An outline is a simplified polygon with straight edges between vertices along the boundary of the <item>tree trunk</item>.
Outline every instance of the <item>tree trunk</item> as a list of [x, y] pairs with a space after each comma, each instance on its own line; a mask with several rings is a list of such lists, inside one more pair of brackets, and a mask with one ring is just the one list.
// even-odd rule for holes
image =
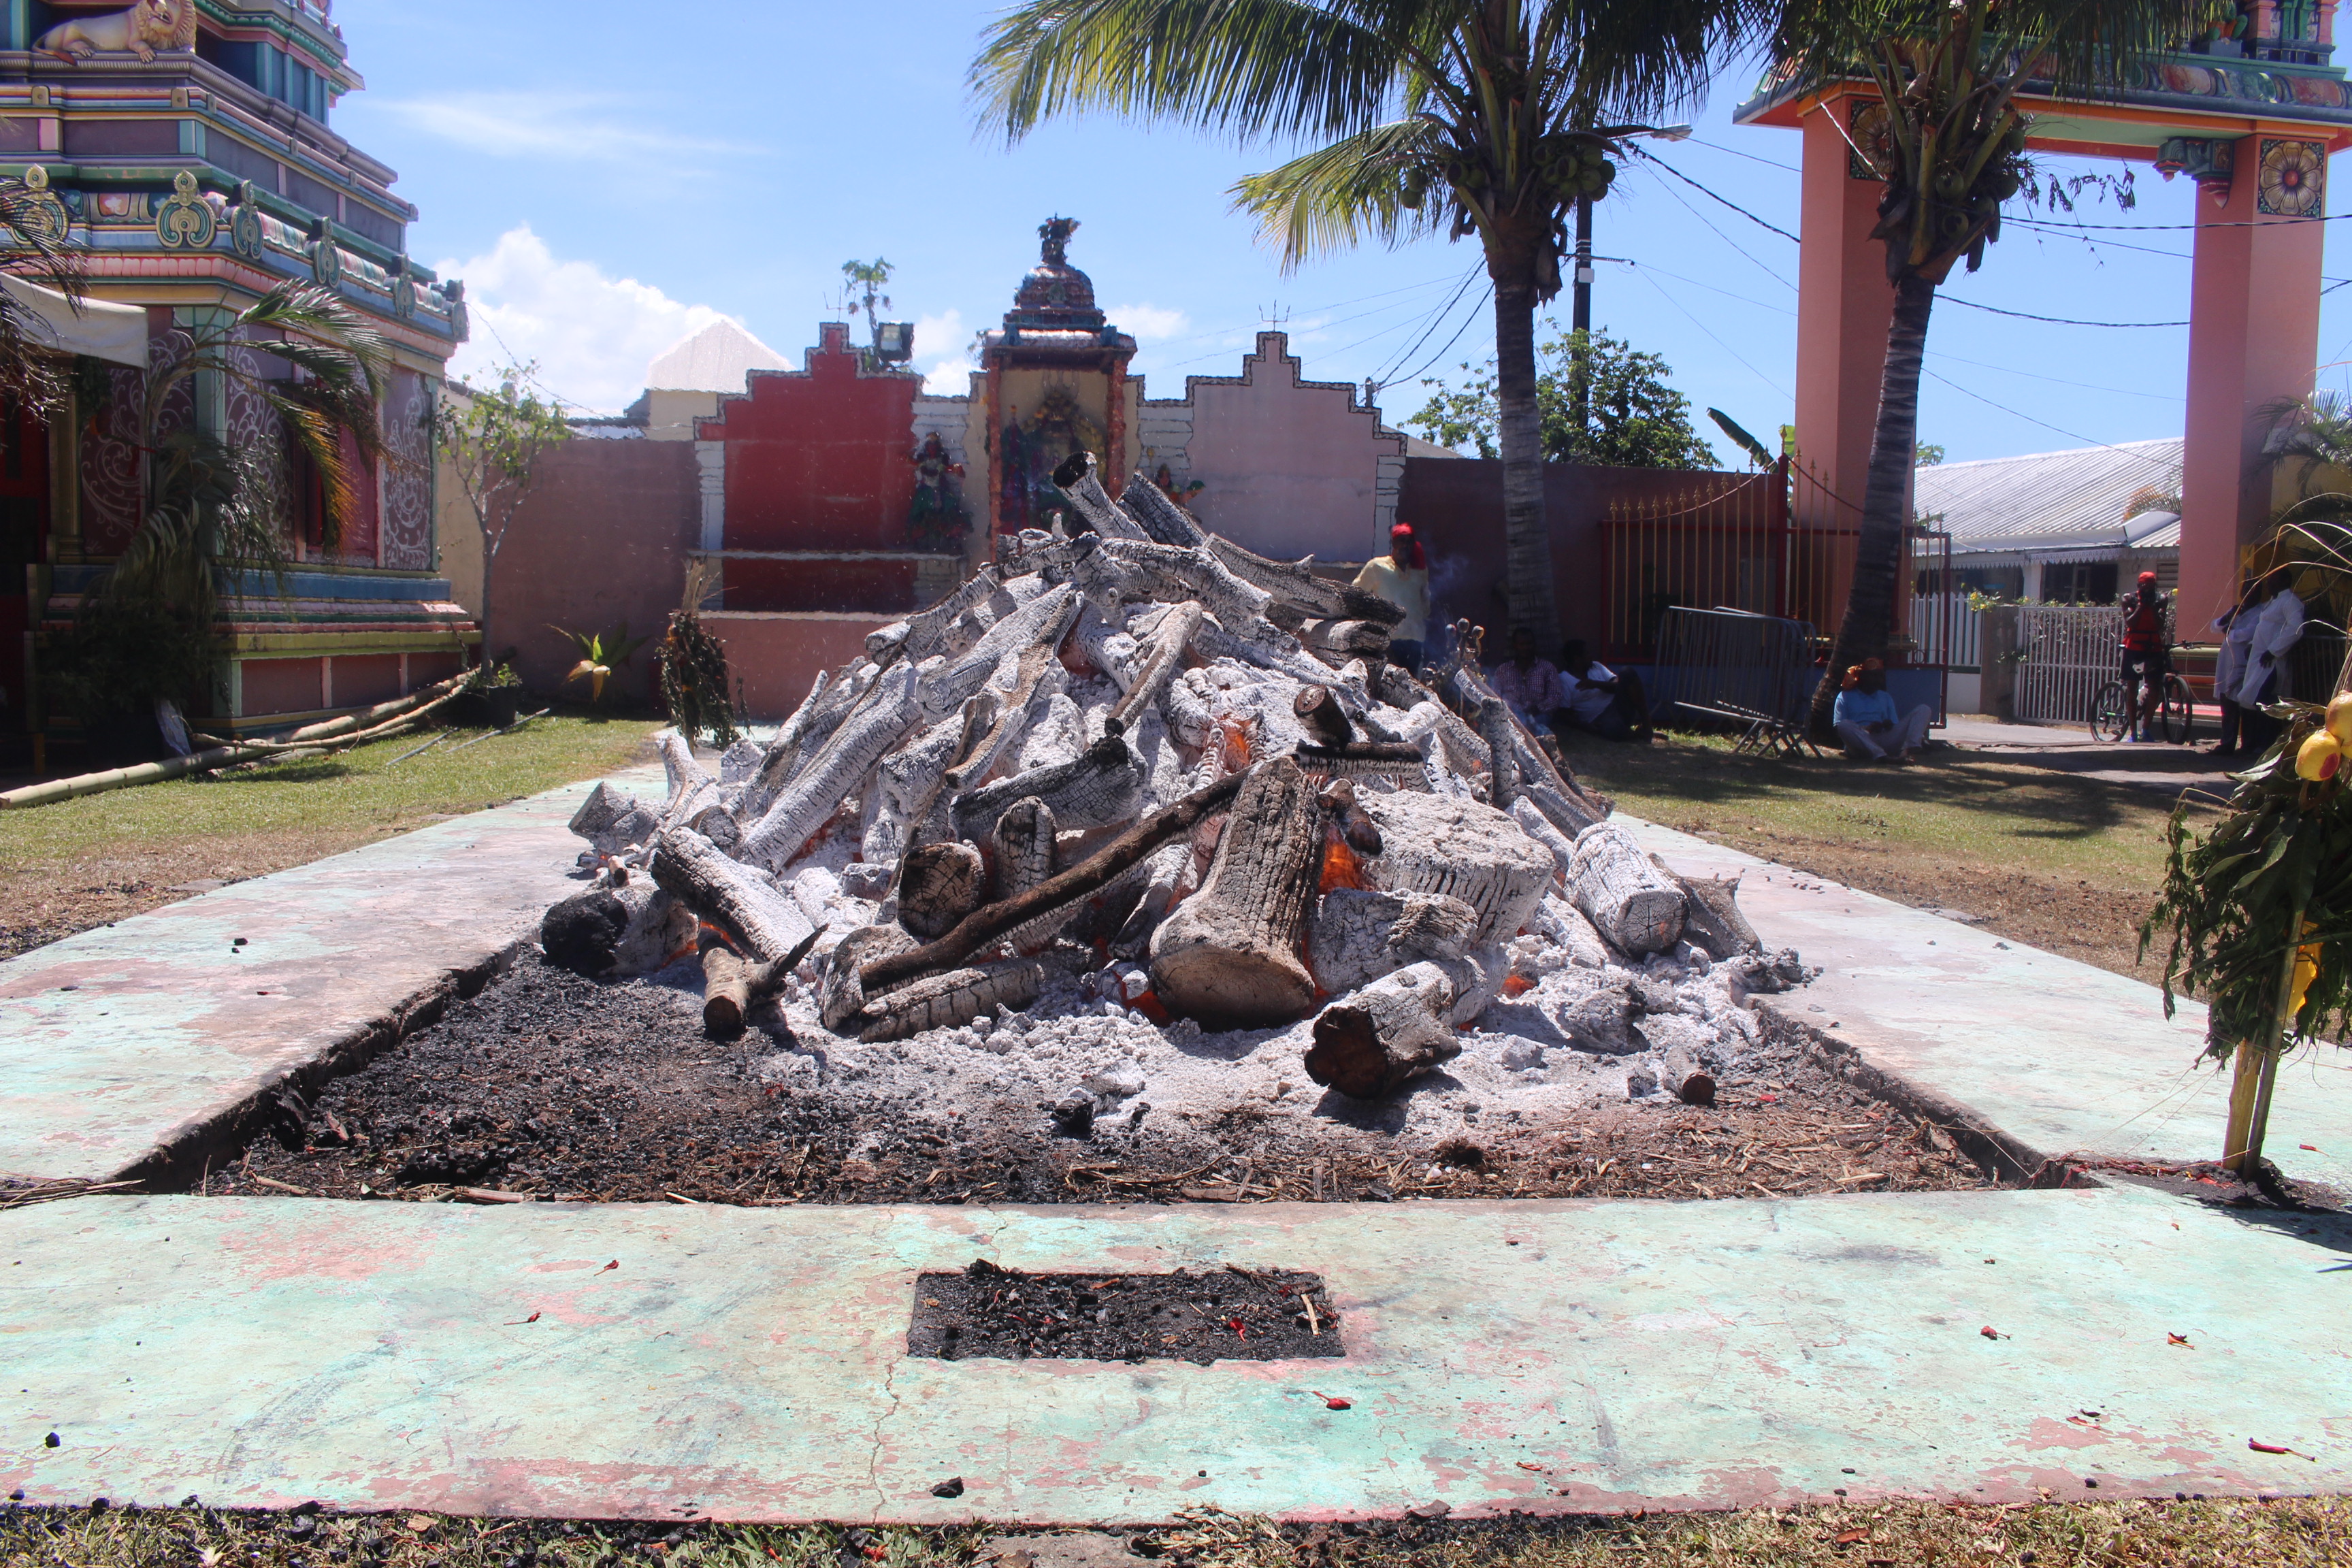
[[1936, 285], [1915, 273], [1907, 273], [1896, 286], [1851, 586], [1842, 623], [1825, 671], [1812, 696], [1808, 727], [1816, 741], [1827, 742], [1835, 738], [1831, 721], [1842, 671], [1870, 658], [1884, 658], [1892, 633], [1897, 597], [1906, 575], [1910, 483], [1916, 458], [1918, 386]]
[[1459, 960], [1469, 951], [1478, 921], [1477, 911], [1457, 898], [1423, 893], [1395, 893], [1335, 889], [1322, 897], [1309, 942], [1310, 966], [1318, 984], [1328, 994], [1344, 996], [1373, 980], [1418, 963]]
[[1681, 935], [1685, 921], [1686, 901], [1684, 892], [1647, 858], [1629, 832], [1614, 824], [1602, 823], [1587, 829], [1577, 837], [1570, 880], [1570, 899], [1613, 946], [1635, 956], [1664, 951]]
[[1530, 263], [1489, 253], [1489, 270], [1494, 279], [1499, 446], [1503, 468], [1507, 597], [1511, 629], [1531, 631], [1540, 649], [1553, 649], [1559, 645], [1551, 544], [1546, 514], [1533, 321], [1537, 291]]
[[1314, 1001], [1315, 983], [1297, 952], [1303, 922], [1314, 901], [1322, 847], [1323, 814], [1295, 760], [1280, 756], [1255, 769], [1238, 796], [1202, 888], [1164, 921], [1151, 942], [1154, 994], [1172, 1011], [1226, 1027], [1264, 1027], [1303, 1017]]
[[1434, 963], [1416, 963], [1373, 982], [1345, 1001], [1328, 1005], [1313, 1025], [1313, 1044], [1306, 1053], [1303, 1066], [1313, 1081], [1357, 1100], [1381, 1099], [1461, 1052], [1461, 1043], [1447, 1019], [1455, 991], [1451, 982]]

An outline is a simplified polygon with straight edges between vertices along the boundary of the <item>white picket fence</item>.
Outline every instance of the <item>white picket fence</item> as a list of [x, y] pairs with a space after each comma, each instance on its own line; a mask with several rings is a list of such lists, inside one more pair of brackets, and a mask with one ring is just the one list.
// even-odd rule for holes
[[1924, 595], [1910, 599], [1908, 626], [1912, 636], [1920, 645], [1920, 662], [1964, 671], [1978, 668], [1980, 663], [1981, 613], [1971, 607], [1965, 594], [1952, 596]]
[[2023, 656], [2018, 670], [2014, 710], [2018, 719], [2065, 722], [2086, 722], [2098, 690], [2119, 675], [2124, 616], [2117, 606], [2029, 606], [2019, 609], [2019, 652]]

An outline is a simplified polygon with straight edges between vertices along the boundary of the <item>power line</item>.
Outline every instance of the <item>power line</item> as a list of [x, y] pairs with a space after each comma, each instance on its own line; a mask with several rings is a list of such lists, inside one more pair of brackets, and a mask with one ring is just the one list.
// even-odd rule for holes
[[1631, 150], [1652, 163], [1762, 227], [1794, 243], [1801, 243], [1800, 237], [1775, 225], [1721, 195], [1683, 173], [1645, 149], [1635, 147]]
[[1783, 397], [1793, 401], [1793, 394], [1759, 370], [1715, 333], [1680, 301], [1675, 299], [1647, 269], [1637, 269], [1637, 274], [1715, 343]]
[[1616, 262], [1626, 266], [1643, 268], [1675, 280], [1716, 293], [1738, 301], [1793, 318], [1798, 313], [1783, 306], [1755, 300], [1703, 281], [1675, 273], [1650, 263], [1626, 258], [1595, 257], [1594, 260]]
[[1942, 295], [1948, 302], [1974, 310], [2009, 317], [2053, 324], [2126, 329], [2186, 327], [2191, 324], [2189, 321], [2103, 321], [2041, 315], [1990, 306], [1948, 295]]
[[1449, 342], [1420, 367], [1409, 375], [1400, 378], [1400, 384], [1416, 380], [1440, 359], [1450, 353], [1492, 296], [1491, 281], [1486, 290], [1483, 291], [1480, 300]]
[[1672, 187], [1664, 187], [1666, 193], [1729, 248], [1792, 292], [1799, 291], [1796, 284], [1782, 277], [1770, 267], [1748, 252]]
[[1975, 392], [1936, 372], [1923, 368], [1922, 374], [1973, 399], [1999, 411], [2092, 447], [2118, 451], [2124, 449], [2115, 444], [2095, 439], [2010, 407]]
[[2352, 213], [2300, 216], [2279, 216], [2252, 220], [2235, 220], [2168, 225], [2072, 223], [2063, 224], [2051, 220], [2021, 220], [2045, 224], [2050, 226], [2089, 230], [2139, 231], [2151, 232], [2284, 226], [2297, 224], [2338, 221], [2352, 216]]
[[1801, 168], [1736, 149], [1694, 137], [1687, 139], [1691, 144], [1705, 147], [1792, 174], [1801, 174]]
[[1384, 387], [1391, 383], [1390, 372], [1394, 366], [1400, 365], [1424, 344], [1457, 303], [1477, 274], [1478, 268], [1475, 265], [1465, 272], [1461, 284], [1453, 295], [1433, 316], [1421, 336], [1390, 361], [1385, 362], [1370, 379], [1376, 387]]

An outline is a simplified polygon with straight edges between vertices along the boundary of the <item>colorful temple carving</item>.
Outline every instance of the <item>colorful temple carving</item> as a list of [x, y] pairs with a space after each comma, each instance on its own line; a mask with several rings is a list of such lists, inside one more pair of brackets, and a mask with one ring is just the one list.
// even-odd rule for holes
[[[275, 584], [230, 584], [230, 656], [208, 727], [253, 727], [384, 700], [459, 668], [477, 635], [437, 573], [433, 464], [425, 421], [449, 355], [468, 335], [463, 289], [414, 261], [404, 243], [415, 209], [391, 191], [396, 174], [329, 129], [333, 102], [362, 86], [325, 0], [153, 0], [132, 8], [58, 0], [0, 6], [0, 173], [24, 178], [59, 229], [88, 247], [92, 299], [146, 310], [150, 363], [173, 352], [175, 335], [243, 309], [287, 279], [315, 280], [364, 313], [390, 343], [394, 363], [381, 412], [384, 459], [362, 476], [357, 506], [332, 550], [323, 546], [316, 487], [303, 483], [266, 403], [210, 374], [197, 378], [188, 414], [241, 447], [278, 451], [279, 520], [299, 559], [281, 597]], [[14, 426], [0, 530], [0, 725], [19, 731], [41, 721], [32, 633], [71, 615], [80, 591], [138, 527], [143, 486], [134, 414], [143, 370], [118, 363], [81, 383], [71, 416]], [[252, 366], [265, 377], [293, 373], [255, 350]], [[71, 716], [56, 716], [51, 729], [71, 737]]]

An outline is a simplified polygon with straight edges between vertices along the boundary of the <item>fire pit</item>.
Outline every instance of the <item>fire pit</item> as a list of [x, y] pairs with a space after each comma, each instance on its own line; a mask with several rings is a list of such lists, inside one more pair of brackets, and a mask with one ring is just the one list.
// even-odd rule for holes
[[[1617, 1163], [1663, 1136], [1709, 1147], [1747, 1120], [1778, 1149], [1839, 1155], [1776, 1168], [1836, 1191], [1871, 1184], [1973, 1185], [1975, 1174], [1945, 1143], [1848, 1089], [1747, 1005], [1809, 977], [1795, 952], [1765, 953], [1726, 883], [1683, 879], [1649, 856], [1513, 716], [1479, 674], [1475, 630], [1426, 681], [1384, 660], [1394, 606], [1213, 537], [1143, 479], [1113, 502], [1081, 457], [1056, 475], [1088, 532], [1024, 533], [1004, 557], [930, 608], [868, 637], [866, 656], [823, 679], [770, 742], [741, 742], [709, 767], [674, 731], [659, 737], [668, 792], [659, 804], [600, 785], [573, 818], [587, 887], [547, 912], [544, 957], [344, 1086], [284, 1139], [333, 1170], [261, 1177], [278, 1187], [596, 1195], [1218, 1200], [1651, 1190]], [[633, 1172], [605, 1124], [635, 1125], [650, 1152]], [[1721, 1192], [1787, 1188], [1725, 1161]], [[1906, 1154], [1855, 1167], [1845, 1154], [1894, 1142]]]

